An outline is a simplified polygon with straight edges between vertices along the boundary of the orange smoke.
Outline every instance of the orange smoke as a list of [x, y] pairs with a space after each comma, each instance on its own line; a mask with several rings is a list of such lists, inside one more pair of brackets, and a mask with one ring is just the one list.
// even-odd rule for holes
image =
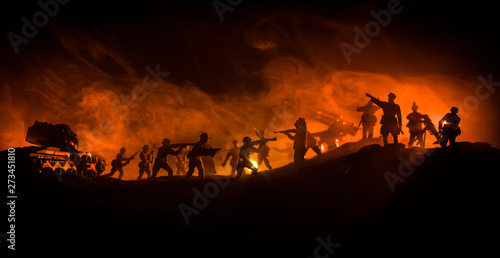
[[[314, 22], [332, 33], [302, 37], [303, 30], [294, 30], [297, 42], [288, 42], [281, 29], [273, 32], [272, 27], [262, 27], [275, 21], [271, 19], [264, 23], [259, 23], [250, 31], [244, 32], [247, 43], [269, 57], [263, 64], [259, 76], [264, 82], [266, 89], [248, 94], [208, 94], [190, 82], [173, 84], [166, 78], [153, 89], [144, 89], [144, 78], [149, 72], [145, 69], [138, 71], [131, 66], [129, 61], [111, 46], [87, 34], [58, 34], [63, 53], [51, 59], [44, 59], [38, 66], [24, 65], [25, 77], [19, 78], [12, 75], [4, 75], [0, 122], [0, 149], [29, 145], [24, 140], [27, 129], [35, 120], [69, 124], [78, 135], [81, 150], [101, 153], [109, 162], [115, 157], [121, 147], [127, 147], [127, 157], [146, 144], [159, 146], [163, 138], [169, 138], [174, 142], [196, 142], [201, 132], [207, 132], [210, 136], [210, 145], [230, 149], [233, 138], [240, 142], [244, 136], [256, 137], [252, 128], [266, 128], [268, 137], [278, 137], [278, 141], [269, 143], [271, 164], [276, 167], [292, 162], [291, 140], [281, 135], [273, 135], [272, 131], [292, 128], [297, 116], [305, 117], [311, 133], [324, 130], [329, 126], [308, 118], [320, 109], [340, 115], [348, 122], [358, 124], [361, 114], [355, 111], [357, 107], [365, 105], [368, 100], [364, 93], [369, 93], [385, 101], [389, 92], [395, 93], [403, 115], [403, 127], [407, 122], [406, 115], [410, 113], [413, 100], [419, 107], [419, 112], [429, 115], [435, 125], [454, 106], [463, 106], [464, 99], [473, 94], [477, 84], [476, 75], [462, 79], [451, 76], [403, 73], [369, 72], [349, 69], [344, 60], [334, 57], [342, 55], [337, 48], [341, 33], [353, 28], [336, 22], [322, 20]], [[467, 117], [462, 116], [462, 134], [457, 141], [493, 141], [494, 127], [481, 126], [486, 121], [496, 120], [496, 107], [493, 98], [481, 101], [476, 111], [467, 111]], [[376, 61], [370, 59], [372, 49], [379, 49], [376, 41], [363, 51], [364, 58], [352, 61], [376, 65]], [[125, 168], [125, 179], [136, 179], [138, 170], [137, 159]], [[304, 57], [277, 54], [276, 49], [286, 46], [302, 52]], [[214, 156], [217, 169], [222, 174], [229, 174], [228, 170], [219, 166], [226, 152]], [[407, 144], [409, 133], [405, 126], [399, 142]], [[355, 136], [345, 140], [360, 140], [360, 132]], [[168, 68], [159, 63], [161, 71], [168, 72]], [[427, 140], [427, 147], [432, 147], [432, 140]], [[382, 112], [378, 110], [376, 114], [379, 121]], [[378, 124], [375, 129], [375, 138], [380, 128]], [[112, 67], [113, 72], [99, 68]], [[158, 64], [148, 64], [154, 68]]]

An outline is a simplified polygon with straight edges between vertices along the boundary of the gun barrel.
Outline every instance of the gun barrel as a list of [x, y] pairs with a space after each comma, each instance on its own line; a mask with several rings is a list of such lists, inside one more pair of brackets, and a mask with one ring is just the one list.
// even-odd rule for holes
[[274, 131], [274, 133], [283, 133], [283, 134], [295, 132], [297, 130], [295, 129], [287, 129], [289, 130]]
[[179, 147], [182, 146], [193, 146], [196, 144], [194, 143], [177, 143], [175, 144], [174, 144], [169, 145], [173, 148]]

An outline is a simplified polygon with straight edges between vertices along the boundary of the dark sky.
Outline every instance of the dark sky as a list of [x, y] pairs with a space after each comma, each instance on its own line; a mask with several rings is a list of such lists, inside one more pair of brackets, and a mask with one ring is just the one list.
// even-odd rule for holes
[[[368, 12], [387, 9], [387, 1], [243, 1], [230, 12], [224, 13], [224, 21], [220, 20], [211, 1], [112, 1], [74, 0], [64, 5], [60, 5], [58, 13], [25, 45], [21, 43], [19, 53], [15, 54], [6, 36], [10, 31], [20, 35], [22, 25], [21, 16], [31, 19], [40, 8], [36, 1], [11, 1], [2, 8], [1, 21], [2, 70], [12, 74], [21, 65], [31, 62], [37, 56], [45, 52], [50, 57], [60, 46], [60, 42], [54, 36], [54, 32], [62, 30], [77, 34], [83, 32], [93, 35], [112, 47], [120, 54], [141, 74], [146, 65], [160, 63], [173, 75], [168, 79], [176, 81], [190, 81], [209, 91], [219, 92], [228, 88], [217, 86], [223, 81], [238, 84], [243, 80], [249, 80], [234, 70], [235, 60], [240, 60], [246, 70], [258, 70], [267, 57], [245, 46], [243, 34], [264, 18], [284, 14], [308, 15], [343, 22], [361, 27], [372, 19]], [[428, 55], [425, 63], [415, 63], [409, 68], [384, 68], [384, 72], [437, 73], [472, 76], [492, 74], [500, 74], [499, 57], [498, 22], [494, 5], [487, 1], [476, 1], [472, 2], [401, 0], [404, 9], [400, 14], [392, 16], [391, 22], [380, 34], [391, 40], [397, 53], [401, 52], [398, 62], [405, 62], [411, 49], [419, 50], [418, 55]], [[379, 72], [379, 66], [368, 65], [361, 62], [353, 62], [347, 69]], [[282, 47], [279, 53], [299, 55], [297, 49]], [[337, 55], [343, 57], [339, 49]]]

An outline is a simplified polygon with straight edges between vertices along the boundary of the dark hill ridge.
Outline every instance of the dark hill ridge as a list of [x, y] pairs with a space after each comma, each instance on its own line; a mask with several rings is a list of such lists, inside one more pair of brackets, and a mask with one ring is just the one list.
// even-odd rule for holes
[[[329, 257], [354, 257], [362, 255], [385, 255], [400, 257], [433, 252], [448, 255], [492, 251], [494, 246], [487, 233], [492, 230], [498, 217], [495, 208], [499, 194], [496, 186], [500, 167], [500, 151], [486, 143], [459, 142], [454, 148], [430, 149], [425, 153], [416, 149], [405, 149], [403, 145], [390, 145], [382, 147], [378, 144], [350, 143], [309, 161], [303, 169], [297, 170], [292, 164], [270, 171], [265, 171], [254, 177], [246, 176], [236, 181], [222, 177], [203, 179], [189, 179], [161, 177], [154, 180], [122, 181], [115, 179], [87, 180], [83, 178], [65, 176], [62, 182], [40, 176], [19, 179], [16, 186], [18, 190], [16, 247], [22, 252], [36, 250], [66, 254], [74, 252], [80, 253], [127, 252], [137, 250], [150, 254], [179, 257], [194, 257], [200, 255], [215, 255], [219, 257], [314, 257], [314, 250], [319, 244], [317, 237], [342, 244]], [[181, 202], [194, 211], [187, 224], [179, 209]]]

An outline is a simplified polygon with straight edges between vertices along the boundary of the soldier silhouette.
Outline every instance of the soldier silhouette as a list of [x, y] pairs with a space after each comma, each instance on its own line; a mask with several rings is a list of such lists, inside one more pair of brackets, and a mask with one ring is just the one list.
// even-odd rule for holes
[[189, 147], [185, 147], [187, 148], [183, 148], [178, 155], [175, 156], [175, 160], [176, 174], [177, 176], [181, 175], [185, 175], [186, 171], [186, 159], [187, 161], [186, 155]]
[[192, 149], [188, 154], [188, 158], [189, 162], [188, 166], [188, 170], [185, 177], [190, 178], [194, 172], [194, 169], [197, 168], [198, 170], [198, 174], [200, 178], [204, 178], [204, 172], [203, 165], [201, 160], [201, 156], [203, 156], [203, 151], [208, 148], [204, 145], [208, 142], [209, 138], [209, 137], [207, 133], [202, 133], [200, 136], [200, 141], [196, 142]]
[[[361, 112], [363, 112], [360, 123], [363, 127], [362, 135], [362, 139], [372, 139], [373, 137], [373, 133], [374, 127], [377, 121], [377, 119], [375, 115], [374, 115], [376, 111], [380, 109], [380, 107], [374, 105], [372, 101], [368, 101], [366, 105], [361, 107], [357, 107], [356, 111]], [[359, 125], [358, 128], [359, 130]]]
[[424, 133], [425, 133], [425, 129], [423, 127], [425, 116], [418, 112], [417, 113], [418, 107], [415, 102], [413, 102], [412, 109], [412, 113], [408, 114], [407, 118], [409, 121], [406, 126], [409, 128], [410, 136], [408, 147], [412, 147], [414, 142], [418, 140], [417, 144], [419, 144], [421, 148], [424, 148], [425, 143], [423, 139]]
[[110, 173], [103, 175], [104, 176], [112, 176], [114, 175], [117, 170], [119, 173], [118, 179], [122, 178], [124, 173], [123, 171], [123, 167], [127, 165], [135, 156], [137, 152], [134, 154], [129, 158], [125, 158], [126, 149], [123, 147], [122, 149], [121, 147], [119, 154], [117, 154], [116, 159], [111, 162], [112, 167]]
[[294, 131], [295, 135], [291, 136], [290, 132], [285, 132], [285, 135], [289, 138], [294, 141], [293, 145], [294, 153], [294, 163], [299, 166], [302, 166], [305, 160], [305, 155], [308, 148], [307, 147], [307, 134], [308, 134], [306, 122], [304, 118], [301, 117], [300, 116], [294, 124], [294, 125], [296, 129]]
[[151, 177], [151, 178], [155, 178], [157, 175], [160, 169], [163, 169], [167, 171], [169, 176], [173, 176], [173, 171], [172, 169], [167, 162], [167, 158], [168, 154], [173, 155], [178, 155], [185, 146], [185, 145], [180, 146], [176, 151], [172, 150], [171, 146], [171, 142], [168, 138], [164, 138], [162, 142], [162, 146], [158, 148], [157, 153], [157, 154], [153, 167], [153, 171]]
[[439, 142], [443, 148], [447, 145], [448, 141], [450, 142], [450, 146], [455, 144], [456, 137], [461, 134], [461, 130], [459, 126], [459, 125], [461, 121], [460, 117], [457, 115], [458, 111], [458, 107], [452, 107], [449, 114], [448, 112], [439, 122], [439, 130], [442, 136], [441, 140]]
[[401, 128], [402, 126], [401, 113], [399, 105], [394, 102], [396, 95], [391, 92], [388, 96], [388, 102], [381, 101], [377, 99], [370, 94], [366, 93], [366, 97], [370, 97], [372, 102], [381, 108], [382, 108], [383, 112], [382, 118], [380, 122], [382, 124], [380, 132], [383, 137], [384, 146], [388, 144], [387, 136], [388, 138], [389, 132], [393, 137], [393, 143], [398, 143], [398, 136], [400, 132], [402, 132]]
[[150, 164], [153, 160], [154, 148], [150, 151], [149, 147], [148, 145], [144, 145], [142, 149], [144, 150], [139, 154], [140, 160], [139, 165], [138, 163], [139, 169], [139, 174], [137, 180], [143, 179], [142, 178], [145, 171], [146, 174], [148, 179], [151, 175], [150, 166]]
[[[258, 149], [259, 149], [257, 164], [259, 168], [261, 164], [264, 160], [264, 163], [269, 170], [273, 169], [272, 168], [270, 162], [268, 158], [269, 156], [270, 148], [268, 145], [267, 141], [262, 141], [259, 145]], [[260, 132], [255, 131], [257, 135], [261, 140], [266, 138], [266, 131], [263, 129], [261, 129]]]
[[229, 159], [229, 164], [231, 167], [231, 174], [229, 175], [233, 176], [235, 173], [237, 169], [239, 157], [239, 151], [238, 142], [237, 140], [233, 140], [233, 146], [228, 152], [225, 159], [222, 163], [223, 168], [226, 164]]
[[[247, 136], [243, 138], [243, 145], [240, 147], [239, 152], [239, 161], [237, 167], [237, 174], [235, 178], [239, 178], [242, 175], [244, 168], [249, 168], [252, 172], [253, 175], [257, 174], [257, 169], [250, 160], [250, 154], [255, 153], [259, 153], [263, 147], [265, 146], [258, 143], [254, 142], [253, 143], [251, 138]], [[259, 148], [256, 148], [252, 146], [257, 144], [259, 144]]]

